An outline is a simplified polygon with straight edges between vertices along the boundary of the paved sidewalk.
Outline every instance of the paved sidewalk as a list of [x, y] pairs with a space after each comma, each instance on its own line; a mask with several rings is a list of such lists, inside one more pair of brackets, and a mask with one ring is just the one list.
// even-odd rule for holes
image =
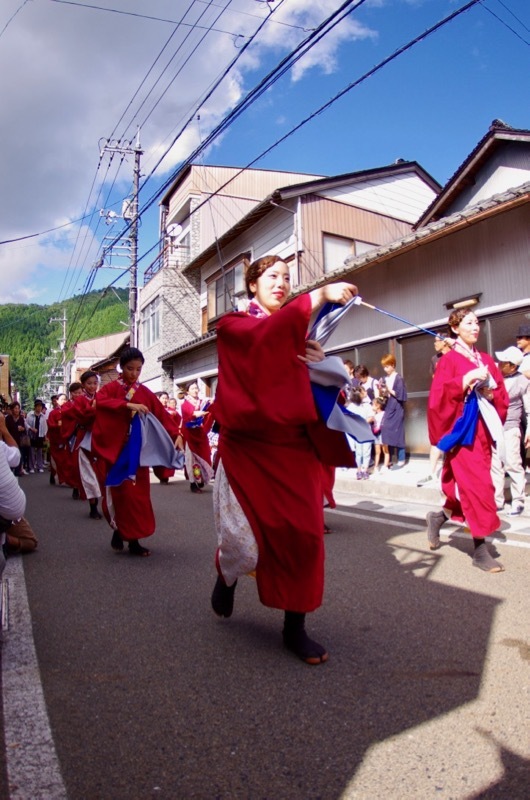
[[[434, 481], [422, 487], [417, 487], [417, 483], [429, 473], [429, 462], [427, 458], [411, 457], [403, 468], [397, 469], [375, 476], [371, 474], [369, 480], [356, 480], [356, 469], [346, 469], [336, 468], [335, 492], [343, 492], [361, 497], [394, 500], [422, 505], [439, 507], [442, 499], [439, 477]], [[525, 518], [530, 520], [530, 475], [527, 475], [527, 499], [525, 509], [522, 515], [518, 517], [511, 517], [507, 514], [502, 513], [501, 517], [508, 520]]]

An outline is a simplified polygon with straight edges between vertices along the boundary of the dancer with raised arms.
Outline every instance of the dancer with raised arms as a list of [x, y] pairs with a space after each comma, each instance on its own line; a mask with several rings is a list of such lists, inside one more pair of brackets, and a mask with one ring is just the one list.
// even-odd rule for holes
[[[325, 358], [319, 343], [306, 340], [311, 314], [327, 301], [344, 304], [358, 292], [355, 286], [345, 283], [326, 285], [286, 303], [291, 292], [289, 266], [277, 256], [266, 256], [246, 265], [246, 286], [250, 301], [248, 312], [229, 313], [218, 322], [219, 379], [214, 414], [220, 424], [219, 461], [214, 488], [214, 506], [218, 543], [216, 558], [218, 577], [211, 599], [215, 613], [223, 618], [232, 615], [236, 582], [241, 575], [255, 572], [260, 600], [266, 606], [284, 610], [283, 640], [286, 647], [308, 664], [320, 664], [328, 660], [326, 648], [309, 637], [305, 630], [305, 614], [320, 607], [324, 585], [324, 531], [321, 465], [317, 449], [321, 431], [311, 389], [307, 364]], [[324, 429], [328, 463], [350, 463], [351, 454], [343, 433]]]

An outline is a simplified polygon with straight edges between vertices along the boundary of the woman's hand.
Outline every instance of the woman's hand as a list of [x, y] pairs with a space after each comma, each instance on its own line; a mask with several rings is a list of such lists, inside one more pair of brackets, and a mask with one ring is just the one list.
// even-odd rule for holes
[[486, 386], [479, 389], [480, 394], [488, 401], [492, 401], [494, 397], [494, 393], [492, 389]]
[[329, 302], [344, 305], [350, 300], [358, 294], [358, 290], [355, 285], [343, 282], [324, 285], [318, 288], [309, 293], [313, 311], [321, 307], [325, 302]]
[[149, 413], [149, 409], [146, 405], [142, 404], [138, 404], [129, 402], [128, 404], [127, 402], [127, 408], [133, 412], [133, 415], [138, 412], [146, 414]]
[[317, 341], [313, 340], [306, 340], [306, 349], [305, 356], [298, 355], [298, 358], [305, 363], [317, 363], [325, 359], [325, 355], [324, 351], [321, 346]]
[[465, 392], [468, 388], [473, 389], [476, 384], [487, 380], [489, 375], [487, 367], [482, 366], [469, 371], [469, 372], [464, 375], [463, 380], [463, 388]]
[[341, 283], [329, 284], [324, 287], [325, 301], [344, 305], [352, 299], [358, 294], [358, 290], [355, 285], [343, 282], [339, 282]]
[[174, 442], [175, 449], [178, 450], [182, 450], [184, 449], [183, 438], [181, 434], [180, 435], [179, 433]]

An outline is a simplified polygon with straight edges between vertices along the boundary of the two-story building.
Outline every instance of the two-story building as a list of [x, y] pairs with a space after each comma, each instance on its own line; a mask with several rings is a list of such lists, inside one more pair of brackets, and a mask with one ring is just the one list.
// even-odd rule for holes
[[[172, 280], [185, 287], [179, 314], [190, 313], [187, 330], [180, 329], [162, 337], [161, 365], [169, 379], [164, 385], [171, 390], [192, 380], [199, 380], [207, 391], [214, 391], [217, 372], [217, 358], [215, 342], [215, 323], [220, 316], [235, 307], [244, 296], [243, 262], [268, 253], [278, 254], [291, 265], [292, 286], [304, 286], [341, 265], [348, 255], [364, 253], [410, 232], [414, 223], [436, 196], [440, 187], [417, 163], [400, 161], [390, 166], [327, 178], [304, 177], [304, 181], [276, 188], [216, 238], [211, 227], [207, 232], [210, 242], [176, 270], [167, 259], [159, 272], [173, 271]], [[142, 308], [148, 291], [152, 291], [149, 282], [142, 292]]]
[[[530, 319], [529, 221], [530, 131], [513, 130], [497, 120], [443, 189], [415, 162], [400, 161], [386, 167], [327, 178], [309, 176], [274, 189], [258, 202], [249, 203], [236, 222], [218, 230], [211, 223], [203, 240], [196, 230], [197, 247], [191, 247], [191, 201], [180, 220], [176, 209], [186, 207], [183, 178], [163, 200], [163, 230], [170, 233], [155, 272], [140, 293], [143, 312], [157, 293], [151, 282], [159, 277], [158, 303], [164, 303], [164, 280], [178, 288], [171, 314], [158, 332], [159, 386], [174, 392], [177, 386], [198, 379], [206, 392], [215, 393], [217, 366], [215, 322], [244, 297], [243, 260], [276, 253], [290, 265], [292, 284], [297, 292], [334, 280], [351, 280], [367, 302], [395, 316], [361, 307], [351, 312], [328, 343], [327, 349], [357, 363], [365, 363], [374, 375], [381, 376], [380, 357], [394, 351], [409, 391], [406, 437], [410, 452], [427, 452], [426, 403], [430, 381], [431, 336], [418, 329], [441, 330], [454, 303], [468, 303], [485, 322], [481, 346], [490, 352], [513, 342], [517, 325]], [[179, 237], [188, 235], [189, 256], [179, 258]], [[140, 331], [140, 347], [149, 353], [148, 341]], [[196, 200], [205, 215], [210, 200]], [[215, 199], [217, 212], [224, 205]], [[141, 316], [142, 329], [149, 316]], [[234, 197], [229, 207], [236, 213]]]
[[186, 270], [189, 265], [213, 244], [217, 248], [224, 234], [241, 220], [279, 185], [289, 185], [313, 179], [318, 176], [277, 171], [196, 165], [189, 165], [182, 169], [162, 199], [160, 220], [161, 242], [160, 252], [144, 272], [144, 286], [139, 290], [138, 307], [138, 342], [146, 360], [142, 373], [143, 382], [153, 391], [172, 390], [172, 382], [162, 368], [161, 358], [169, 349], [199, 337], [204, 331], [204, 309], [201, 300], [201, 270]]

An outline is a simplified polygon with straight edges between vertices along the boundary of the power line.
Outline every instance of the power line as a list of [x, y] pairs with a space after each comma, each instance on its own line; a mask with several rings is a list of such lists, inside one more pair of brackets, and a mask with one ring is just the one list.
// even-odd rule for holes
[[[231, 36], [241, 35], [230, 31], [214, 28], [210, 28], [193, 23], [187, 23], [166, 18], [118, 9], [77, 2], [73, 0], [49, 0], [52, 2], [67, 5], [75, 6], [88, 9], [106, 12], [143, 19], [192, 28], [204, 29], [213, 31]], [[208, 5], [214, 6], [214, 3]]]
[[[172, 19], [118, 9], [77, 2], [73, 0], [50, 0], [50, 2], [54, 2], [62, 4], [75, 6], [92, 10], [107, 12], [144, 19], [172, 24], [184, 25], [184, 26], [201, 28], [202, 26], [189, 23], [178, 22]], [[275, 24], [303, 31], [307, 33], [310, 29], [282, 21], [275, 21]], [[233, 9], [232, 13], [246, 16], [257, 19], [263, 19], [259, 15], [253, 14], [237, 9]], [[213, 31], [233, 36], [239, 36], [243, 35], [234, 32], [221, 29], [214, 28]], [[222, 7], [217, 4], [212, 2], [207, 4], [210, 7]], [[194, 0], [197, 4], [206, 2], [206, 0]], [[25, 4], [29, 0], [24, 0]]]
[[507, 6], [502, 0], [497, 0], [497, 3], [503, 7], [524, 29], [530, 32], [530, 28]]
[[109, 138], [113, 138], [116, 131], [129, 109], [141, 90], [149, 76], [167, 48], [179, 29], [188, 12], [193, 7], [195, 0], [192, 0], [183, 14], [180, 20], [176, 24], [175, 28], [168, 38], [135, 92], [114, 128]]
[[[328, 32], [347, 16], [355, 0], [347, 0], [318, 26], [307, 38], [290, 53], [252, 90], [235, 107], [210, 133], [206, 138], [170, 176], [164, 182], [141, 209], [140, 214], [144, 213], [157, 200], [159, 196], [172, 183], [185, 164], [189, 164], [207, 147], [259, 96], [265, 91], [298, 60]], [[140, 187], [142, 189], [171, 149], [192, 119], [191, 117], [181, 129], [155, 165]], [[234, 60], [225, 70], [216, 85], [207, 96], [202, 104], [207, 100], [217, 86], [230, 71], [237, 60], [251, 43], [247, 42]], [[268, 16], [253, 36], [258, 34], [269, 18]], [[367, 0], [356, 0], [356, 9]], [[275, 10], [281, 7], [285, 0], [281, 0]]]
[[[521, 35], [515, 30], [505, 21], [500, 17], [481, 0], [481, 4], [483, 8], [495, 18], [499, 23], [505, 27], [526, 45], [530, 47], [530, 42]], [[521, 20], [514, 15], [513, 15], [516, 20], [528, 30]], [[506, 9], [511, 13], [510, 9]]]
[[0, 37], [2, 36], [10, 24], [14, 19], [20, 12], [26, 4], [27, 4], [28, 0], [23, 0], [22, 4], [19, 7], [12, 15], [8, 20], [4, 26], [4, 27], [0, 32]]
[[[194, 46], [164, 90], [155, 103], [145, 118], [140, 124], [141, 128], [145, 127], [147, 121], [182, 71], [191, 58], [194, 56], [198, 48], [202, 43], [213, 28], [213, 27], [206, 30], [199, 42]], [[183, 41], [162, 73], [153, 87], [153, 89], [158, 85], [164, 73], [168, 68], [180, 50], [192, 35], [193, 29], [186, 34]], [[228, 0], [227, 4], [219, 13], [214, 23], [222, 16], [233, 0]], [[132, 120], [133, 123], [147, 99], [145, 98]], [[205, 14], [207, 10], [206, 8], [203, 13]]]
[[[395, 51], [357, 79], [349, 84], [328, 101], [313, 112], [235, 173], [230, 179], [212, 193], [212, 197], [218, 194], [247, 169], [249, 169], [265, 156], [313, 119], [325, 111], [346, 94], [353, 89], [375, 74], [388, 64], [417, 44], [422, 41], [466, 11], [478, 4], [482, 0], [471, 0], [467, 4], [456, 10]], [[144, 213], [161, 193], [175, 179], [175, 173], [142, 209], [140, 213]], [[208, 197], [196, 206], [190, 216], [195, 213], [212, 198]], [[200, 153], [201, 147], [196, 150], [185, 163], [189, 164]], [[181, 170], [181, 166], [176, 174]]]

